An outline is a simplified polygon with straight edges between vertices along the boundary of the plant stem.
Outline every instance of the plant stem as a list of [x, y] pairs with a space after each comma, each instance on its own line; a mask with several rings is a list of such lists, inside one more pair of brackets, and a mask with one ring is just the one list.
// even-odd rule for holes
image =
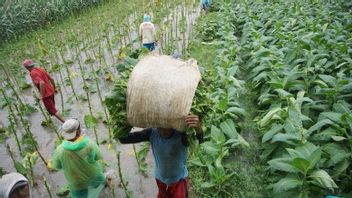
[[33, 145], [39, 156], [45, 165], [47, 165], [47, 163], [45, 159], [40, 152], [38, 148], [37, 143], [31, 131], [30, 132], [30, 128], [27, 120], [26, 122], [23, 117], [22, 113], [19, 109], [17, 105], [15, 105], [15, 108], [20, 118], [22, 125], [24, 128], [27, 134], [30, 136], [33, 143]]
[[13, 153], [11, 149], [9, 144], [6, 144], [6, 148], [8, 153], [9, 153], [11, 159], [14, 165], [15, 168], [16, 166], [16, 160], [14, 158]]
[[133, 144], [133, 149], [134, 153], [137, 163], [138, 167], [140, 167], [140, 164], [137, 153], [135, 146], [135, 144]]
[[34, 94], [33, 94], [35, 98], [35, 101], [37, 102], [35, 102], [39, 108], [45, 120], [50, 127], [51, 128], [53, 129], [58, 138], [58, 139], [62, 139], [61, 138], [56, 127], [55, 127], [51, 118], [43, 109], [40, 103], [40, 99]]
[[30, 168], [31, 179], [33, 187], [34, 186], [36, 186], [36, 184], [34, 180], [34, 178], [33, 165], [31, 160], [29, 157], [28, 162], [28, 164]]
[[17, 146], [22, 156], [22, 150], [16, 130], [16, 118], [13, 110], [12, 105], [8, 99], [8, 97], [6, 95], [4, 90], [2, 89], [0, 89], [1, 92], [4, 98], [5, 99], [8, 106], [9, 112], [9, 117], [10, 125], [9, 127], [11, 132], [14, 134]]
[[126, 197], [130, 198], [131, 196], [130, 192], [127, 187], [128, 184], [127, 183], [124, 179], [122, 173], [121, 167], [120, 156], [120, 152], [117, 152], [116, 155], [118, 163], [118, 171], [120, 179], [120, 181], [124, 190]]
[[43, 177], [45, 187], [48, 193], [50, 198], [52, 198], [52, 194], [51, 193], [50, 188], [45, 177]]
[[12, 90], [14, 95], [15, 95], [16, 99], [20, 102], [21, 106], [24, 106], [24, 104], [22, 100], [19, 96], [13, 85], [10, 77], [8, 73], [2, 64], [1, 66], [7, 78], [8, 82], [8, 84]]
[[[93, 113], [92, 112], [91, 102], [89, 93], [87, 84], [85, 80], [83, 68], [81, 62], [79, 55], [78, 58], [78, 62], [80, 70], [83, 83], [83, 88], [86, 93], [87, 99], [89, 110], [91, 116], [94, 117]], [[99, 138], [98, 136], [96, 127], [93, 127], [93, 129], [95, 136], [97, 145], [99, 145]]]
[[[68, 81], [69, 79], [70, 86], [75, 97], [78, 102], [79, 102], [77, 95], [73, 86], [73, 84], [70, 74], [70, 72], [66, 63], [64, 63], [64, 66], [66, 70]], [[61, 55], [61, 51], [59, 52], [64, 62], [64, 58], [62, 54]]]

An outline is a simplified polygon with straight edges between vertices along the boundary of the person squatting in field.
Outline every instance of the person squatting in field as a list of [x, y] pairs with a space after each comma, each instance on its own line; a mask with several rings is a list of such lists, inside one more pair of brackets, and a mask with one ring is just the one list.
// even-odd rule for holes
[[151, 23], [151, 17], [148, 15], [144, 15], [143, 19], [143, 23], [141, 23], [139, 30], [139, 34], [144, 48], [146, 48], [151, 51], [153, 51], [155, 48], [155, 41], [156, 43], [155, 36], [155, 28], [153, 23]]
[[[187, 148], [189, 144], [187, 140], [187, 136], [185, 132], [180, 132], [170, 128], [150, 128], [137, 132], [129, 133], [127, 137], [118, 138], [122, 144], [133, 143], [137, 143], [145, 141], [149, 141], [151, 144], [153, 154], [155, 161], [155, 176], [158, 189], [158, 198], [188, 198], [188, 172], [186, 164], [187, 158]], [[203, 142], [203, 131], [199, 119], [197, 115], [189, 115], [184, 119], [188, 126], [195, 129], [197, 133], [196, 136], [200, 144]]]
[[64, 119], [59, 115], [57, 110], [55, 106], [55, 96], [56, 90], [55, 83], [51, 76], [44, 69], [39, 67], [35, 67], [36, 64], [31, 60], [26, 58], [23, 62], [23, 66], [30, 72], [30, 76], [34, 85], [36, 86], [38, 90], [40, 95], [40, 99], [42, 100], [45, 107], [49, 113], [49, 114], [54, 116], [58, 119], [63, 123]]
[[3, 175], [0, 179], [0, 198], [29, 198], [31, 197], [29, 184], [27, 178], [26, 178], [21, 174], [15, 172]]
[[80, 122], [75, 118], [66, 120], [60, 129], [60, 132], [64, 139], [62, 143], [55, 149], [53, 159], [48, 164], [48, 170], [63, 170], [65, 178], [66, 178], [70, 192], [71, 198], [98, 198], [100, 193], [105, 186], [108, 185], [106, 177], [103, 172], [103, 168], [99, 161], [103, 159], [102, 155], [97, 144], [91, 140], [89, 137], [81, 135], [81, 131]]

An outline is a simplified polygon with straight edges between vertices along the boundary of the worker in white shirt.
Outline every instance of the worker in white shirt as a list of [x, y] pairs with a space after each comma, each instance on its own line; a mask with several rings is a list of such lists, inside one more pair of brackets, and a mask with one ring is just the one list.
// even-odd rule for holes
[[141, 38], [142, 43], [144, 48], [146, 48], [152, 51], [155, 49], [155, 28], [153, 23], [151, 23], [151, 17], [148, 15], [144, 15], [143, 19], [143, 23], [141, 23], [139, 30], [139, 34]]

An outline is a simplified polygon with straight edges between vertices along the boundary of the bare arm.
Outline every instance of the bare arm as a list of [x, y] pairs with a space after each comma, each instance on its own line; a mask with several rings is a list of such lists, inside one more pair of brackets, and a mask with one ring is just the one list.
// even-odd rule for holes
[[188, 125], [190, 127], [195, 129], [196, 131], [196, 138], [198, 139], [199, 143], [202, 143], [204, 141], [203, 138], [203, 132], [202, 128], [201, 123], [198, 116], [196, 115], [190, 115], [186, 117], [185, 121]]
[[55, 80], [54, 82], [53, 78], [50, 77], [50, 81], [53, 86], [54, 90], [56, 90]]
[[40, 97], [43, 98], [44, 97], [44, 93], [45, 87], [46, 86], [44, 82], [45, 81], [40, 81], [39, 86]]

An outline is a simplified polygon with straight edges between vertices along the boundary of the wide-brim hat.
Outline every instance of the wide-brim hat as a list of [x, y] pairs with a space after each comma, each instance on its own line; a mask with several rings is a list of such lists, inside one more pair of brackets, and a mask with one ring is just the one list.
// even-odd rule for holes
[[77, 130], [78, 130], [80, 126], [80, 122], [76, 118], [72, 118], [67, 120], [66, 120], [59, 130], [61, 134], [65, 140], [70, 140], [75, 138], [76, 136]]

